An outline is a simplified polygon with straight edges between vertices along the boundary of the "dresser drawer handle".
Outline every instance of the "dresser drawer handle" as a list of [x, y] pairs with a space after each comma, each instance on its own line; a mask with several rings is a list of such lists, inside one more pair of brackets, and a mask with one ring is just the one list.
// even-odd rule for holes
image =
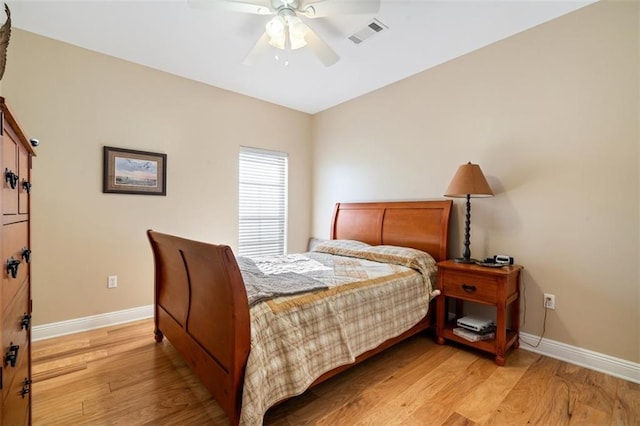
[[13, 172], [7, 168], [5, 170], [5, 182], [8, 183], [11, 188], [11, 189], [15, 189], [17, 185], [19, 179], [18, 175]]
[[475, 285], [462, 284], [462, 287], [465, 292], [470, 293], [474, 293], [476, 290], [477, 289]]
[[21, 329], [27, 330], [28, 331], [30, 327], [31, 317], [31, 315], [26, 313], [25, 313], [22, 318], [21, 321], [20, 326], [21, 324]]
[[32, 184], [29, 182], [25, 180], [22, 181], [22, 186], [25, 191], [29, 194], [32, 187]]
[[7, 260], [6, 267], [7, 274], [11, 276], [13, 279], [17, 278], [19, 265], [20, 265], [21, 261], [12, 257], [11, 258]]
[[23, 247], [21, 251], [21, 257], [24, 259], [26, 263], [29, 263], [30, 261], [31, 254], [31, 250], [26, 247]]
[[26, 395], [30, 393], [31, 389], [30, 388], [31, 383], [32, 385], [32, 381], [27, 378], [25, 378], [23, 382], [23, 387], [21, 391], [22, 398], [24, 399]]
[[4, 361], [5, 365], [11, 365], [11, 367], [15, 367], [17, 362], [18, 352], [18, 351], [20, 347], [19, 345], [13, 345], [13, 342], [11, 342], [8, 351], [6, 352]]

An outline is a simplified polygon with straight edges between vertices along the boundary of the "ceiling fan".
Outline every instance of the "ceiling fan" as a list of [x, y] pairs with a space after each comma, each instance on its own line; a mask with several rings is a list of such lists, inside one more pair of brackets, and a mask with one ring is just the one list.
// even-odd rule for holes
[[339, 60], [337, 53], [314, 32], [299, 16], [312, 19], [338, 15], [357, 14], [373, 14], [378, 12], [380, 7], [380, 0], [247, 0], [243, 1], [225, 0], [188, 0], [190, 7], [201, 9], [214, 9], [261, 15], [276, 15], [266, 23], [265, 31], [242, 62], [250, 66], [268, 45], [284, 50], [289, 49], [293, 50], [306, 46], [310, 49], [325, 66], [331, 66]]

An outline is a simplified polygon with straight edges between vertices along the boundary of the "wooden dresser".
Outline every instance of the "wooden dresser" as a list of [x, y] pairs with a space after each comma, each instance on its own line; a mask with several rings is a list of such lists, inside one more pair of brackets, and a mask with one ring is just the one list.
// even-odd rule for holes
[[2, 253], [3, 271], [0, 298], [1, 313], [0, 318], [1, 347], [0, 384], [2, 392], [0, 403], [0, 425], [23, 425], [31, 423], [31, 313], [30, 264], [31, 257], [30, 244], [30, 221], [31, 159], [35, 154], [30, 141], [26, 136], [5, 102], [4, 98], [0, 98], [2, 148], [1, 155], [2, 168], [4, 175], [0, 207], [2, 214], [2, 230], [0, 240]]

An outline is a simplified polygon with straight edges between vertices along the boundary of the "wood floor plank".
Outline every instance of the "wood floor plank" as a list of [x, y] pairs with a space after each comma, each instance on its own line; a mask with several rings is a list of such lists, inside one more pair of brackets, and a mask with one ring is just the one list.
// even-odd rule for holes
[[38, 372], [32, 372], [32, 382], [35, 383], [40, 382], [57, 377], [61, 376], [65, 376], [71, 373], [78, 371], [85, 370], [87, 367], [87, 363], [86, 362], [82, 363], [74, 364], [55, 368], [46, 368], [42, 369]]
[[73, 419], [82, 419], [83, 413], [83, 403], [85, 399], [90, 398], [100, 399], [108, 396], [110, 391], [106, 383], [91, 381], [83, 381], [81, 387], [68, 387], [64, 386], [56, 387], [52, 387], [47, 390], [42, 390], [39, 383], [34, 383], [33, 386], [32, 402], [33, 406], [33, 424], [48, 424], [58, 422], [69, 424], [74, 424]]
[[515, 386], [533, 362], [537, 359], [537, 355], [530, 352], [522, 351], [517, 351], [508, 357], [508, 364], [502, 368], [496, 369], [492, 375], [483, 383], [471, 391], [460, 403], [456, 409], [457, 413], [470, 420], [477, 423], [484, 423], [491, 417], [492, 413], [496, 411], [508, 394]]
[[576, 397], [576, 387], [572, 393], [571, 387], [566, 380], [558, 376], [555, 376], [550, 378], [545, 392], [541, 395], [534, 396], [540, 400], [530, 417], [528, 423], [532, 424], [547, 425], [556, 425], [560, 426], [569, 424], [575, 403]]
[[526, 424], [535, 409], [540, 402], [540, 399], [534, 396], [544, 394], [548, 386], [550, 378], [555, 376], [558, 369], [562, 362], [558, 360], [542, 356], [539, 356], [529, 367], [526, 372], [514, 387], [507, 395], [493, 415], [484, 424], [489, 426], [494, 425], [498, 426], [509, 425], [521, 425]]
[[628, 381], [620, 380], [618, 384], [611, 425], [627, 425], [636, 426], [640, 425], [640, 384], [634, 383]]
[[39, 344], [35, 345], [32, 351], [32, 355], [39, 363], [43, 363], [50, 359], [60, 358], [60, 356], [67, 352], [72, 352], [91, 348], [91, 344], [90, 339], [84, 339], [73, 341], [62, 342], [55, 344], [45, 344], [56, 339], [51, 339], [47, 341], [38, 342]]
[[[478, 358], [458, 375], [450, 377], [447, 381], [447, 385], [438, 392], [430, 397], [425, 397], [425, 402], [410, 416], [421, 424], [436, 424], [445, 423], [457, 417], [453, 415], [461, 402], [460, 395], [465, 395], [483, 383], [499, 368], [491, 359], [485, 358]], [[465, 422], [472, 422], [465, 417], [459, 416], [465, 419]]]
[[[508, 425], [512, 424], [557, 425], [637, 425], [640, 418], [640, 385], [521, 350], [509, 351], [506, 368], [496, 366], [491, 356], [454, 345], [435, 345], [432, 334], [426, 333], [414, 337], [329, 380], [318, 386], [269, 410], [264, 425], [350, 425]], [[33, 343], [33, 425], [228, 425], [228, 419], [206, 389], [167, 340], [157, 344], [153, 338], [153, 321], [146, 320]]]
[[106, 422], [111, 418], [126, 418], [129, 424], [143, 424], [166, 416], [170, 414], [183, 411], [187, 412], [194, 407], [199, 408], [200, 402], [191, 391], [190, 387], [191, 383], [185, 382], [181, 383], [142, 383], [129, 389], [113, 392], [106, 396], [95, 398], [88, 398], [83, 401], [83, 415], [90, 421], [99, 423]]
[[442, 423], [442, 426], [474, 426], [477, 424], [455, 412], [453, 412], [446, 421]]
[[228, 419], [221, 410], [213, 409], [211, 402], [206, 402], [191, 406], [189, 410], [182, 410], [171, 413], [164, 416], [157, 417], [152, 421], [147, 421], [141, 424], [148, 425], [222, 425], [228, 425]]
[[431, 398], [449, 384], [451, 380], [458, 380], [468, 366], [477, 360], [476, 354], [457, 350], [452, 356], [447, 357], [446, 361], [432, 365], [428, 362], [423, 362], [418, 366], [413, 367], [414, 374], [405, 376], [405, 380], [401, 381], [394, 387], [385, 392], [378, 394], [377, 403], [369, 413], [359, 424], [371, 424], [375, 422], [381, 424], [397, 422], [408, 422], [411, 414], [423, 405], [425, 399]]
[[575, 426], [592, 425], [609, 425], [611, 416], [609, 413], [596, 409], [589, 405], [577, 401], [569, 421], [569, 425]]
[[33, 374], [37, 374], [44, 371], [48, 371], [53, 369], [72, 368], [77, 365], [84, 365], [89, 362], [108, 357], [108, 352], [104, 349], [100, 349], [93, 351], [88, 351], [61, 358], [57, 358], [44, 362], [33, 363], [32, 370]]
[[[580, 393], [577, 397], [576, 404], [572, 417], [572, 423], [580, 416], [587, 418], [593, 418], [598, 417], [598, 424], [609, 424], [612, 419], [616, 398], [617, 385], [619, 381], [613, 377], [597, 371], [587, 371], [585, 382], [581, 384]], [[587, 410], [591, 413], [586, 415], [581, 413], [582, 409]]]

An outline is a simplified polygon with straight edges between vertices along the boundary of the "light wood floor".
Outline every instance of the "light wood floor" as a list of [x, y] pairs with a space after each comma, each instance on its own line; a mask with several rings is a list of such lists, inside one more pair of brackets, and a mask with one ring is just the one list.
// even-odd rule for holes
[[[265, 419], [266, 425], [460, 425], [481, 424], [485, 425], [526, 424], [553, 425], [640, 425], [640, 385], [575, 366], [520, 349], [509, 354], [506, 367], [497, 367], [489, 355], [449, 345], [439, 346], [434, 343], [433, 336], [427, 333], [414, 337], [353, 368], [309, 391], [270, 410]], [[151, 319], [33, 343], [33, 425], [144, 425], [224, 425], [228, 423], [223, 413], [167, 340], [159, 344], [154, 342]]]

